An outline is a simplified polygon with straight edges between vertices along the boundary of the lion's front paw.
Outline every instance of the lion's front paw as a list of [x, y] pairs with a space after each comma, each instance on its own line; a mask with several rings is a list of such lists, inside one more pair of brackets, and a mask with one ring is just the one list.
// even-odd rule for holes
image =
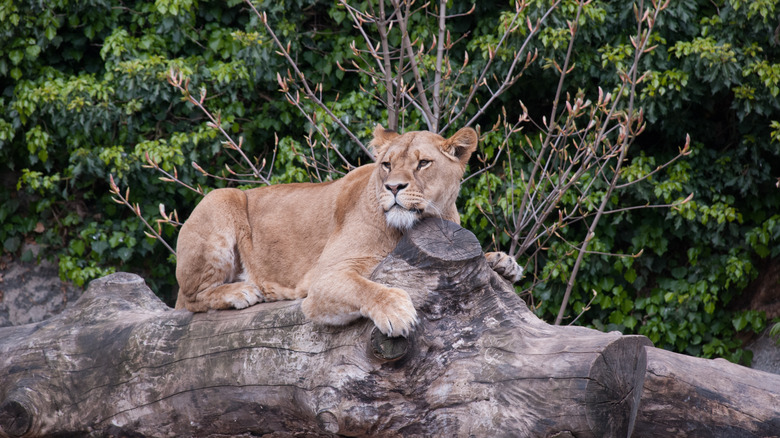
[[518, 282], [523, 276], [523, 268], [518, 264], [514, 258], [503, 252], [490, 252], [485, 254], [488, 263], [491, 268], [500, 275], [512, 283]]
[[370, 318], [381, 332], [390, 337], [403, 336], [408, 336], [411, 331], [418, 320], [417, 313], [411, 300], [407, 292], [401, 289], [395, 288], [388, 288], [378, 299], [371, 303], [365, 304], [361, 310], [361, 313]]

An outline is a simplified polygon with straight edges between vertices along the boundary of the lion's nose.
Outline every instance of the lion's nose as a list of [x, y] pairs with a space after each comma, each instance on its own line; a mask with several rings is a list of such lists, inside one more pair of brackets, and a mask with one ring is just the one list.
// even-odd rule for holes
[[399, 191], [403, 190], [404, 189], [409, 185], [407, 184], [385, 184], [385, 188], [390, 191], [393, 195], [397, 195]]

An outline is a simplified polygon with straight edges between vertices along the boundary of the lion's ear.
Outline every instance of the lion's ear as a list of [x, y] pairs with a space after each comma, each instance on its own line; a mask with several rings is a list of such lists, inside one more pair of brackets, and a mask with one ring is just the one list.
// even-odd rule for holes
[[459, 160], [464, 167], [465, 167], [471, 155], [476, 149], [478, 141], [478, 136], [475, 130], [469, 127], [465, 127], [456, 132], [455, 134], [444, 142], [442, 146], [443, 151], [453, 156]]
[[372, 148], [376, 156], [380, 156], [384, 151], [387, 145], [394, 139], [400, 135], [394, 131], [386, 130], [382, 125], [377, 125], [373, 132], [373, 138], [368, 147]]

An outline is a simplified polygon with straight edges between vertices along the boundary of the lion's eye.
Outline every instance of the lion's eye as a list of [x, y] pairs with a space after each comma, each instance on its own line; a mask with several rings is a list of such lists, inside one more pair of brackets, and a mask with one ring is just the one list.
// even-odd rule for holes
[[430, 165], [432, 161], [428, 160], [420, 160], [418, 163], [417, 169], [419, 170], [424, 168]]
[[382, 162], [381, 164], [383, 168], [387, 171], [390, 171], [391, 169], [391, 163], [389, 162]]

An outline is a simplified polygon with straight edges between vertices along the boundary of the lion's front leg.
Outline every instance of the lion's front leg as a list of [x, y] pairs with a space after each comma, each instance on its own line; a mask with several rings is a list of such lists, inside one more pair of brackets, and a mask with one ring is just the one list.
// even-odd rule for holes
[[523, 268], [518, 264], [514, 258], [503, 252], [487, 252], [485, 256], [490, 267], [500, 275], [512, 283], [518, 282], [523, 276]]
[[388, 287], [369, 280], [353, 271], [331, 273], [315, 280], [310, 285], [307, 298], [302, 302], [302, 309], [306, 318], [319, 323], [334, 325], [345, 325], [361, 317], [369, 317], [379, 330], [388, 336], [407, 336], [417, 322], [417, 313], [408, 293], [402, 289]]

